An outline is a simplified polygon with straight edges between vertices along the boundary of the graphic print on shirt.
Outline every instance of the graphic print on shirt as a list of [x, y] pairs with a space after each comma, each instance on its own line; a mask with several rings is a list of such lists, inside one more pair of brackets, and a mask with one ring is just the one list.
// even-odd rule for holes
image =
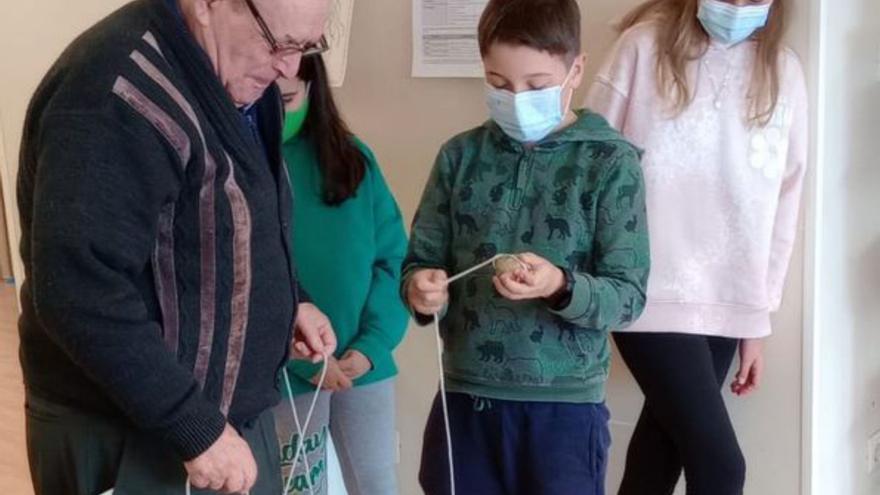
[[[563, 163], [528, 170], [529, 165], [520, 168], [481, 163], [478, 169], [456, 179], [459, 184], [451, 191], [451, 204], [440, 205], [436, 211], [449, 217], [453, 236], [470, 245], [476, 236], [480, 240], [456, 269], [462, 270], [509, 250], [520, 252], [536, 249], [546, 253], [557, 250], [566, 267], [575, 271], [590, 271], [592, 237], [597, 227], [604, 226], [594, 208], [601, 194], [608, 194], [611, 210], [628, 209], [643, 193], [638, 176], [625, 175], [618, 190], [598, 191], [598, 177], [582, 177], [580, 168]], [[475, 357], [469, 371], [489, 382], [501, 381], [537, 385], [564, 385], [581, 384], [592, 377], [585, 376], [591, 353], [597, 352], [584, 336], [585, 329], [571, 323], [557, 321], [552, 332], [536, 321], [525, 321], [517, 317], [516, 304], [503, 298], [494, 290], [491, 273], [479, 273], [450, 288], [452, 298], [468, 300], [457, 328], [445, 328], [446, 332], [465, 332], [471, 335], [466, 349], [449, 348], [454, 352], [463, 352]], [[596, 159], [611, 159], [619, 151], [616, 143], [590, 142], [588, 154]], [[517, 173], [529, 173], [531, 178], [524, 191], [516, 191]], [[562, 250], [577, 235], [579, 248], [570, 252]], [[626, 227], [630, 233], [639, 227], [638, 219], [627, 219]], [[612, 218], [616, 211], [605, 211], [606, 220]], [[633, 253], [620, 252], [621, 262]], [[476, 191], [484, 191], [486, 198], [477, 197]], [[519, 163], [532, 164], [528, 158], [522, 158]], [[521, 195], [518, 202], [513, 199], [517, 194]], [[529, 347], [543, 350], [525, 351]]]
[[751, 130], [749, 161], [752, 168], [762, 172], [767, 179], [773, 180], [782, 176], [787, 162], [789, 143], [789, 131], [791, 127], [793, 118], [793, 112], [790, 105], [780, 100], [770, 121], [766, 126]]

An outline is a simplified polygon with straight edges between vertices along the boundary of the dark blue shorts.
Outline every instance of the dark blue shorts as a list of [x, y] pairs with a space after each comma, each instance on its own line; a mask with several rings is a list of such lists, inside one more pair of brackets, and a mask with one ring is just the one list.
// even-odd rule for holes
[[[611, 437], [608, 427], [609, 413], [604, 404], [577, 404], [504, 401], [451, 393], [448, 397], [457, 495], [605, 495], [604, 483]], [[426, 495], [446, 495], [450, 494], [446, 439], [441, 399], [437, 394], [426, 426], [419, 479]]]

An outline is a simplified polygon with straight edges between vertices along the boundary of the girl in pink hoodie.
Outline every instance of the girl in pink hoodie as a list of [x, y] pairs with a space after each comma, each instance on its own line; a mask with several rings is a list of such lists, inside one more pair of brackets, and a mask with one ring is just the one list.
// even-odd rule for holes
[[671, 494], [683, 468], [689, 495], [742, 494], [746, 466], [720, 391], [738, 347], [741, 365], [731, 386], [735, 395], [747, 395], [759, 385], [762, 371], [762, 339], [771, 334], [770, 313], [778, 310], [797, 229], [799, 205], [807, 157], [807, 98], [803, 72], [797, 56], [782, 44], [787, 0], [650, 0], [635, 9], [622, 21], [620, 39], [591, 88], [586, 104], [646, 151], [642, 163], [646, 183], [652, 265], [647, 307], [641, 320], [613, 337], [646, 397], [629, 449], [621, 494]]

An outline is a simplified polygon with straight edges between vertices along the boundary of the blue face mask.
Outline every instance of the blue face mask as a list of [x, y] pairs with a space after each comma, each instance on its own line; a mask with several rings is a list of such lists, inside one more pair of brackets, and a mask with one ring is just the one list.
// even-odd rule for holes
[[764, 27], [768, 21], [771, 4], [743, 6], [736, 6], [717, 0], [700, 0], [700, 5], [698, 13], [698, 18], [709, 35], [724, 45], [731, 46], [739, 43], [749, 38], [755, 31]]
[[540, 141], [561, 125], [568, 109], [568, 103], [563, 103], [562, 98], [565, 87], [570, 76], [570, 72], [564, 82], [560, 85], [544, 89], [514, 93], [487, 85], [486, 90], [486, 99], [491, 117], [508, 136], [520, 142], [529, 143]]

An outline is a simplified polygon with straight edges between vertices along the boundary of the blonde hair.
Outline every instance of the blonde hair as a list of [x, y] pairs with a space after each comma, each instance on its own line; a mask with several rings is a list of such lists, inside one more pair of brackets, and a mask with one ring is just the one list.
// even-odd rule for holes
[[[699, 0], [648, 0], [628, 13], [617, 28], [622, 32], [644, 21], [657, 21], [657, 76], [659, 93], [668, 98], [675, 113], [679, 114], [689, 106], [694, 95], [687, 75], [688, 63], [701, 57], [708, 49], [709, 37], [697, 18]], [[786, 21], [786, 0], [773, 0], [767, 25], [752, 36], [756, 43], [756, 54], [749, 93], [750, 105], [747, 119], [751, 125], [764, 126], [771, 120], [779, 100], [780, 90], [780, 56]]]

